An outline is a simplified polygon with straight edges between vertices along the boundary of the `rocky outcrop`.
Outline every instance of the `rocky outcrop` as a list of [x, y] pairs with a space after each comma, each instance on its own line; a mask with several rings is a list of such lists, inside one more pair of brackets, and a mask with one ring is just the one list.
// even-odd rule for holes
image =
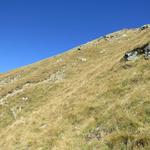
[[132, 52], [127, 52], [124, 57], [126, 61], [127, 60], [128, 61], [137, 59], [138, 57], [138, 52], [136, 51], [130, 51]]
[[145, 43], [147, 44], [142, 45], [144, 46], [138, 47], [130, 51], [125, 53], [124, 58], [126, 61], [129, 61], [138, 59], [140, 55], [144, 55], [145, 60], [146, 59], [150, 59], [150, 43]]
[[144, 30], [148, 28], [150, 28], [150, 24], [145, 24], [147, 25], [143, 25], [143, 26], [138, 29], [140, 30]]
[[150, 42], [145, 48], [144, 50], [145, 54], [145, 59], [150, 59]]

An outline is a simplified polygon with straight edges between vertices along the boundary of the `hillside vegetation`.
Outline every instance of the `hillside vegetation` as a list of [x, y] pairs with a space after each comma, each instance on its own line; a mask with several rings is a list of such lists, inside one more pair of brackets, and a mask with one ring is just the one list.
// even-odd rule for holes
[[34, 64], [11, 71], [0, 75], [0, 150], [149, 150], [150, 148], [150, 60], [145, 60], [142, 55], [137, 59], [133, 61], [124, 61], [123, 57], [126, 52], [144, 44], [150, 42], [150, 27], [142, 30], [138, 29], [125, 29], [95, 40], [57, 56], [43, 60]]

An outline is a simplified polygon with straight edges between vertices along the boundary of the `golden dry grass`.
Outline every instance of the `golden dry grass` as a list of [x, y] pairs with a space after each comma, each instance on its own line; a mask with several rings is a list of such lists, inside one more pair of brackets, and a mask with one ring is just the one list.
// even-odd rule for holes
[[150, 28], [142, 31], [134, 29], [132, 30], [124, 30], [116, 34], [116, 36], [110, 40], [98, 39], [81, 46], [81, 50], [74, 49], [58, 56], [44, 60], [34, 64], [14, 70], [0, 76], [0, 101], [3, 100], [0, 106], [0, 150], [76, 150], [121, 150], [150, 149], [150, 75], [150, 61], [146, 60], [142, 57], [135, 61], [129, 62], [123, 62], [121, 60], [125, 52], [150, 41]]

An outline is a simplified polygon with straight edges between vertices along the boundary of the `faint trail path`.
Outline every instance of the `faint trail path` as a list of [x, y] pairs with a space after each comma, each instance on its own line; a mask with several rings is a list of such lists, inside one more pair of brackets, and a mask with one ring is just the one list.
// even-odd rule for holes
[[23, 89], [18, 89], [20, 90], [16, 90], [11, 93], [7, 94], [7, 95], [0, 99], [0, 105], [4, 105], [6, 100], [8, 99], [6, 98], [12, 97], [18, 94], [19, 93], [23, 92]]
[[64, 70], [60, 71], [59, 71], [51, 75], [50, 76], [49, 78], [39, 82], [35, 83], [28, 83], [22, 86], [22, 88], [15, 90], [11, 93], [9, 93], [2, 98], [0, 100], [0, 105], [4, 105], [7, 99], [10, 97], [16, 96], [18, 94], [23, 92], [24, 90], [29, 88], [35, 86], [45, 83], [53, 83], [62, 81], [65, 77], [64, 72]]
[[[91, 80], [95, 78], [98, 74], [103, 73], [107, 70], [111, 68], [114, 64], [108, 64], [110, 65], [106, 68], [104, 68], [103, 67], [104, 64], [98, 64], [100, 65], [95, 65], [97, 66], [93, 68], [88, 71], [84, 74], [78, 79], [77, 78], [77, 82], [74, 83], [66, 89], [66, 93], [68, 89], [71, 91], [66, 94], [67, 95], [63, 95], [61, 96], [65, 98], [68, 97], [77, 91], [78, 91], [78, 89], [82, 87], [82, 86], [86, 84]], [[15, 90], [11, 93], [7, 94], [7, 95], [0, 99], [0, 105], [4, 105], [7, 99], [10, 97], [16, 96], [17, 94], [22, 93], [25, 89], [35, 86], [45, 83], [53, 83], [61, 81], [65, 78], [65, 74], [64, 76], [65, 71], [63, 70], [61, 70], [51, 75], [50, 76], [49, 78], [39, 82], [35, 83], [28, 83], [24, 85], [23, 85], [21, 89]], [[103, 68], [101, 71], [96, 71], [100, 68]], [[91, 74], [93, 75], [90, 75]], [[77, 88], [74, 88], [75, 87]]]

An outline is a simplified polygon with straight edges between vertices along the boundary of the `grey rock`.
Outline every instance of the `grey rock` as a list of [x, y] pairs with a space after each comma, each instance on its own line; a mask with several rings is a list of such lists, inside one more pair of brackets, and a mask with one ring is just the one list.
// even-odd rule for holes
[[130, 51], [125, 53], [124, 58], [126, 61], [129, 61], [137, 59], [139, 56], [140, 55], [144, 55], [145, 59], [150, 59], [150, 43], [146, 43], [148, 44], [145, 44], [142, 46], [134, 49]]
[[107, 36], [103, 36], [103, 39], [107, 41], [113, 39], [114, 37], [114, 35], [105, 35]]
[[136, 51], [130, 51], [132, 52], [127, 52], [124, 57], [125, 59], [129, 61], [134, 60], [138, 58], [138, 52]]
[[78, 59], [82, 61], [82, 62], [86, 62], [88, 60], [85, 58], [79, 57]]
[[25, 101], [29, 100], [29, 97], [22, 97], [22, 100]]
[[150, 44], [149, 44], [144, 48], [145, 58], [146, 59], [150, 59]]
[[141, 26], [139, 30], [146, 30], [144, 29], [150, 28], [150, 24], [145, 24], [147, 25], [143, 25], [142, 28]]

